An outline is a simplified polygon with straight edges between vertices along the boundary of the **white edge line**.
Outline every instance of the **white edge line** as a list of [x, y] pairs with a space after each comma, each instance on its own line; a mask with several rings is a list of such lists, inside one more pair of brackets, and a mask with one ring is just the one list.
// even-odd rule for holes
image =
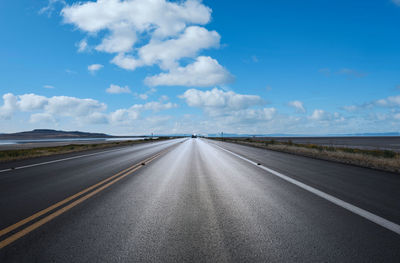
[[335, 197], [305, 184], [285, 175], [262, 165], [257, 164], [257, 163], [235, 153], [225, 149], [218, 145], [214, 144], [214, 145], [223, 150], [237, 157], [258, 167], [278, 177], [299, 187], [320, 197], [345, 209], [364, 218], [393, 232], [400, 235], [400, 225], [397, 224], [379, 216], [351, 204]]
[[[109, 150], [107, 151], [103, 151], [95, 153], [82, 155], [76, 156], [60, 159], [50, 161], [39, 163], [22, 166], [17, 167], [13, 168], [9, 168], [2, 170], [0, 170], [0, 173], [15, 170], [33, 167], [43, 165], [59, 162], [64, 161], [80, 158], [85, 157], [101, 154], [106, 153], [117, 151], [121, 150], [121, 148], [117, 149]], [[127, 147], [122, 147], [122, 149], [129, 147], [130, 146], [125, 146]]]

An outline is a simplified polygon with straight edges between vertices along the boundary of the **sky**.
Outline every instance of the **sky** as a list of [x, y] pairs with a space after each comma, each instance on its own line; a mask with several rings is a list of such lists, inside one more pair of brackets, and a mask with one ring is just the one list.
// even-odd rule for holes
[[20, 1], [0, 1], [0, 134], [43, 128], [107, 133], [115, 135], [165, 134], [189, 133], [204, 134], [220, 133], [257, 134], [301, 134], [309, 135], [400, 132], [400, 0], [308, 0], [304, 1], [292, 0], [205, 1], [127, 0], [68, 1], [61, 0]]

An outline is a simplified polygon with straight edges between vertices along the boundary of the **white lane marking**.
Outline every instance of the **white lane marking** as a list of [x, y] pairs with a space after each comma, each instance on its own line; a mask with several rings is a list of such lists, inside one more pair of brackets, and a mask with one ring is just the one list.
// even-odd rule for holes
[[214, 144], [214, 145], [223, 150], [237, 157], [258, 167], [278, 177], [299, 187], [320, 197], [341, 207], [351, 212], [360, 216], [400, 235], [400, 225], [397, 224], [379, 216], [344, 201], [326, 193], [298, 181], [290, 177], [259, 164], [244, 157], [235, 153], [225, 149], [218, 145]]
[[22, 166], [0, 170], [0, 173], [15, 170], [33, 167], [43, 165], [59, 162], [64, 161], [80, 158], [85, 157], [101, 154], [106, 153], [117, 151], [119, 151], [128, 147], [124, 147], [122, 148], [111, 150], [105, 151], [89, 154], [82, 155], [76, 156], [60, 159], [50, 161], [39, 163]]

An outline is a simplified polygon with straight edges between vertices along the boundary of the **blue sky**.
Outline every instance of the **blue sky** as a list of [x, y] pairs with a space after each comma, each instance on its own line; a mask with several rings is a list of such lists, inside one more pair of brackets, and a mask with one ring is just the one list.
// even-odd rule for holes
[[314, 134], [387, 132], [400, 131], [400, 0], [343, 1], [294, 1], [185, 1], [145, 0], [64, 1], [60, 0], [40, 1], [0, 1], [0, 132], [11, 132], [42, 128], [104, 132], [114, 134], [185, 133], [263, 133]]

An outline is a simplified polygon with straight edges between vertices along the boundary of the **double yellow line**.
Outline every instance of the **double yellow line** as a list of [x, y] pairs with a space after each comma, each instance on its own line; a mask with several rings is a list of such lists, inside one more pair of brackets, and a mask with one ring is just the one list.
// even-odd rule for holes
[[[34, 214], [10, 226], [0, 230], [0, 238], [10, 232], [17, 229], [34, 220], [60, 207], [61, 208], [44, 217], [36, 222], [17, 232], [6, 238], [0, 242], [0, 249], [1, 249], [36, 229], [81, 203], [112, 185], [141, 168], [144, 165], [149, 163], [170, 149], [168, 148], [128, 168], [81, 191]], [[61, 206], [75, 199], [77, 200], [63, 207]]]

